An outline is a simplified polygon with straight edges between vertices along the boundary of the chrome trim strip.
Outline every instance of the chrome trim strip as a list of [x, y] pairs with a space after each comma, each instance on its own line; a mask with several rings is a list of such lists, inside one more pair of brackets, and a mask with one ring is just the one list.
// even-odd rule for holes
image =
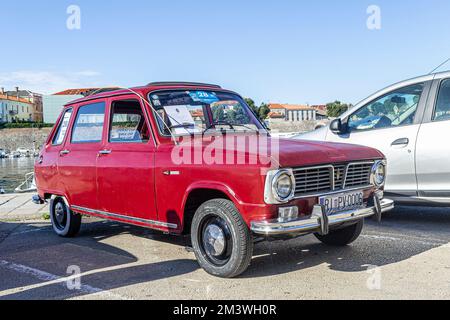
[[91, 209], [73, 205], [72, 204], [71, 209], [72, 209], [89, 213], [102, 215], [108, 217], [118, 218], [120, 219], [138, 222], [147, 224], [159, 227], [165, 227], [171, 229], [177, 229], [178, 225], [174, 224], [157, 221], [127, 216], [113, 213], [106, 212], [98, 210]]
[[[253, 221], [251, 223], [251, 229], [254, 233], [267, 236], [294, 233], [302, 233], [321, 232], [323, 222], [320, 215], [312, 215], [308, 218], [300, 219], [288, 222], [279, 222], [276, 218], [275, 220]], [[347, 211], [325, 217], [327, 218], [327, 226], [331, 227], [339, 224], [351, 222], [373, 216], [377, 214], [377, 210], [375, 207], [363, 208], [365, 209]], [[392, 200], [384, 199], [381, 202], [381, 210], [383, 213], [393, 209], [395, 204]]]
[[296, 197], [293, 199], [302, 199], [320, 197], [325, 196], [342, 193], [354, 191], [359, 190], [366, 191], [374, 187], [371, 185], [366, 185], [368, 186], [363, 186], [347, 189], [343, 189], [331, 191], [332, 192], [313, 194]]

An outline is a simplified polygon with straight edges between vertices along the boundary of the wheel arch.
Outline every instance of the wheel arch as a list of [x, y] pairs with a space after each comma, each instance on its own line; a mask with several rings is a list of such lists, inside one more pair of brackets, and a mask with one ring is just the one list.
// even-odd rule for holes
[[233, 190], [224, 184], [211, 182], [202, 182], [191, 185], [186, 192], [183, 200], [182, 211], [183, 216], [182, 219], [182, 234], [189, 234], [192, 220], [195, 213], [200, 206], [207, 201], [214, 199], [223, 199], [230, 200], [239, 210], [241, 201], [236, 196]]

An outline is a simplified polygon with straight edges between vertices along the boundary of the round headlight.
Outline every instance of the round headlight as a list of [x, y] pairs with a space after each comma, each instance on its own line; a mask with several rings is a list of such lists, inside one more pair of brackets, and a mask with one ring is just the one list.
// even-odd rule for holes
[[294, 192], [294, 188], [295, 186], [293, 181], [293, 177], [286, 172], [281, 172], [274, 178], [273, 183], [273, 190], [274, 194], [278, 200], [283, 201], [285, 201], [292, 197]]
[[375, 186], [379, 187], [383, 186], [386, 180], [386, 167], [384, 163], [380, 161], [378, 162], [376, 162], [372, 170], [372, 180]]

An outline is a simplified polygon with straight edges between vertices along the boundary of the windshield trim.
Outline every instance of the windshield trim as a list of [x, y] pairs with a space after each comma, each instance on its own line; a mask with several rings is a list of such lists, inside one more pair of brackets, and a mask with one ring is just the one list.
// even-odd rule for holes
[[[187, 88], [166, 89], [162, 89], [150, 91], [147, 94], [147, 99], [152, 107], [151, 111], [153, 116], [158, 133], [161, 137], [165, 138], [178, 137], [182, 137], [200, 135], [214, 135], [218, 133], [217, 131], [209, 130], [204, 129], [201, 133], [195, 134], [186, 132], [186, 133], [174, 135], [166, 134], [162, 132], [160, 127], [158, 123], [158, 116], [156, 113], [157, 107], [155, 107], [151, 98], [151, 95], [160, 93], [177, 92], [197, 90], [213, 92], [218, 92], [231, 94], [235, 96], [240, 99], [240, 103], [246, 108], [249, 113], [249, 116], [258, 124], [259, 128], [256, 128], [260, 131], [265, 131], [268, 135], [269, 133], [266, 127], [253, 111], [248, 105], [245, 101], [243, 97], [237, 93], [229, 90], [224, 89], [206, 88], [201, 88], [185, 87]], [[228, 132], [230, 132], [234, 134], [239, 133], [248, 133], [255, 134], [259, 131], [247, 131], [233, 130]]]

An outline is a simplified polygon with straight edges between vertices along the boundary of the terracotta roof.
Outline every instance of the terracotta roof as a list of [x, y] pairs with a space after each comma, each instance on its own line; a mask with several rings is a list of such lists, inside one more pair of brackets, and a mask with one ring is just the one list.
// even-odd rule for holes
[[95, 93], [99, 93], [107, 91], [111, 91], [117, 89], [119, 89], [115, 87], [109, 87], [105, 88], [87, 88], [73, 89], [69, 89], [53, 94], [56, 95], [81, 95], [86, 96], [91, 94], [95, 92]]
[[6, 100], [19, 102], [23, 103], [32, 104], [29, 99], [19, 97], [18, 99], [17, 96], [6, 95], [0, 94], [0, 100]]
[[284, 104], [270, 103], [269, 105], [269, 109], [274, 110], [272, 109], [277, 109], [294, 110], [314, 110], [314, 108], [309, 106], [303, 105]]
[[313, 105], [312, 107], [319, 110], [325, 111], [327, 110], [327, 106], [325, 105]]
[[283, 113], [275, 112], [269, 112], [268, 117], [273, 119], [276, 118], [285, 118], [285, 115], [281, 114]]

